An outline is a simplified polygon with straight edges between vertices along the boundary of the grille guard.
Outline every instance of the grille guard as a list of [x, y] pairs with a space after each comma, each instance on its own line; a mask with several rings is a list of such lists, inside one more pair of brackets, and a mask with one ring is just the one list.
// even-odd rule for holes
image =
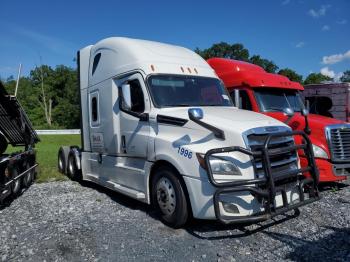
[[[286, 132], [273, 133], [267, 136], [262, 150], [256, 151], [252, 151], [242, 147], [237, 146], [211, 149], [206, 153], [204, 158], [210, 183], [216, 188], [213, 198], [215, 214], [216, 218], [222, 223], [226, 224], [243, 223], [252, 223], [262, 221], [284, 213], [290, 210], [294, 210], [301, 206], [311, 203], [320, 199], [318, 188], [319, 176], [318, 170], [316, 166], [311, 142], [308, 136], [302, 131], [290, 131]], [[219, 183], [215, 179], [210, 164], [209, 159], [211, 155], [219, 153], [226, 153], [228, 152], [239, 152], [248, 155], [252, 157], [257, 156], [262, 156], [262, 161], [265, 177], [253, 179]], [[256, 214], [245, 216], [225, 216], [220, 213], [219, 201], [219, 197], [221, 193], [243, 192], [249, 192], [253, 195], [264, 199], [264, 211]], [[270, 156], [284, 154], [287, 152], [294, 151], [297, 153], [298, 150], [303, 150], [308, 162], [308, 166], [304, 168], [300, 168], [286, 172], [280, 172], [278, 176], [274, 177], [271, 169]], [[299, 202], [294, 204], [289, 204], [287, 198], [286, 190], [284, 186], [276, 186], [276, 182], [294, 177], [298, 180]], [[305, 140], [303, 144], [284, 147], [279, 150], [273, 149], [269, 149], [271, 139], [275, 137], [282, 137], [285, 136], [300, 136]], [[283, 202], [283, 206], [277, 208], [275, 204], [275, 199], [277, 191], [281, 193]], [[307, 185], [309, 192], [309, 198], [305, 200], [305, 195], [304, 190]], [[309, 172], [310, 176], [306, 178], [297, 174]], [[258, 185], [267, 188], [263, 189], [256, 188]]]

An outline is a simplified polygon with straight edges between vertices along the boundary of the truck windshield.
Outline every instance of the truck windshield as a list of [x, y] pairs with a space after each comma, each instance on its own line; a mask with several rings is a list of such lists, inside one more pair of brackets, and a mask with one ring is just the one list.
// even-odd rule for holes
[[161, 75], [153, 75], [148, 78], [149, 89], [156, 107], [177, 107], [200, 106], [234, 106], [226, 90], [218, 79], [212, 78], [189, 76]]
[[294, 90], [287, 90], [276, 88], [270, 88], [272, 89], [255, 90], [255, 95], [259, 106], [261, 111], [263, 112], [282, 111], [286, 108], [291, 108], [296, 112], [300, 112], [303, 107], [302, 101], [298, 92]]

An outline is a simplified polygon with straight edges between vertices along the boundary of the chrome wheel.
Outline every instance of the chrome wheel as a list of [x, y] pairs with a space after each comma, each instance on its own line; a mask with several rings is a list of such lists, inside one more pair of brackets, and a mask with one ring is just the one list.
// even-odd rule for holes
[[174, 187], [170, 180], [164, 177], [163, 177], [159, 179], [159, 180], [156, 187], [157, 196], [157, 200], [159, 207], [163, 213], [163, 214], [170, 215], [175, 211], [176, 203], [176, 195], [174, 189]]

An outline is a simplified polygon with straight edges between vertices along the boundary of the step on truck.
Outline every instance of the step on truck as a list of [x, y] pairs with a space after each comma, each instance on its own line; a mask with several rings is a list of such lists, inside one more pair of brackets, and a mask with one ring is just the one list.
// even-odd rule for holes
[[[16, 197], [21, 193], [23, 188], [27, 188], [31, 185], [35, 178], [37, 164], [36, 161], [35, 144], [40, 141], [31, 123], [16, 97], [8, 94], [1, 82], [0, 83], [0, 204], [10, 197]], [[15, 148], [17, 147], [22, 149], [11, 153], [5, 153], [9, 144]]]
[[[333, 182], [346, 180], [350, 173], [350, 124], [340, 120], [332, 118], [309, 113], [303, 102], [302, 96], [305, 88], [299, 83], [290, 80], [286, 77], [281, 75], [268, 73], [261, 67], [253, 64], [235, 60], [220, 58], [212, 58], [207, 61], [221, 79], [228, 90], [233, 100], [237, 100], [236, 103], [242, 109], [258, 112], [270, 116], [286, 123], [294, 130], [304, 131], [308, 134], [311, 141], [317, 167], [320, 174], [320, 182]], [[305, 155], [299, 151], [302, 168], [308, 165]], [[347, 97], [344, 91], [344, 99]], [[321, 105], [326, 107], [326, 104]]]
[[[58, 169], [73, 179], [90, 181], [154, 206], [165, 223], [174, 227], [182, 227], [191, 216], [201, 219], [216, 219], [224, 223], [249, 223], [265, 220], [291, 210], [298, 211], [298, 207], [317, 200], [319, 196], [317, 187], [318, 172], [315, 166], [310, 140], [302, 131], [292, 132], [288, 126], [272, 118], [259, 114], [235, 108], [226, 90], [208, 64], [199, 56], [186, 48], [149, 41], [116, 37], [112, 37], [81, 49], [77, 55], [81, 105], [81, 148], [76, 146], [62, 146], [58, 153]], [[309, 166], [300, 169], [297, 150], [303, 150], [308, 159]], [[305, 142], [301, 145], [294, 145], [293, 135], [301, 136]], [[308, 178], [303, 177], [303, 172], [309, 172], [313, 175]]]

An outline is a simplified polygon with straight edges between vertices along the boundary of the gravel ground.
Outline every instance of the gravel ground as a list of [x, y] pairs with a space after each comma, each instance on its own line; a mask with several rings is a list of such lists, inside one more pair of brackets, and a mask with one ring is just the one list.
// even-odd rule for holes
[[330, 189], [322, 190], [323, 200], [302, 208], [300, 217], [278, 217], [276, 220], [242, 228], [222, 226], [216, 223], [196, 220], [187, 228], [175, 230], [163, 225], [148, 206], [92, 184], [81, 185], [74, 182], [69, 181], [38, 184], [33, 185], [19, 197], [0, 210], [0, 260], [5, 261], [146, 261], [154, 260], [187, 261], [263, 261], [290, 260], [307, 261], [314, 260], [323, 261], [328, 260], [350, 261], [350, 186], [350, 182], [344, 183], [338, 191]]

